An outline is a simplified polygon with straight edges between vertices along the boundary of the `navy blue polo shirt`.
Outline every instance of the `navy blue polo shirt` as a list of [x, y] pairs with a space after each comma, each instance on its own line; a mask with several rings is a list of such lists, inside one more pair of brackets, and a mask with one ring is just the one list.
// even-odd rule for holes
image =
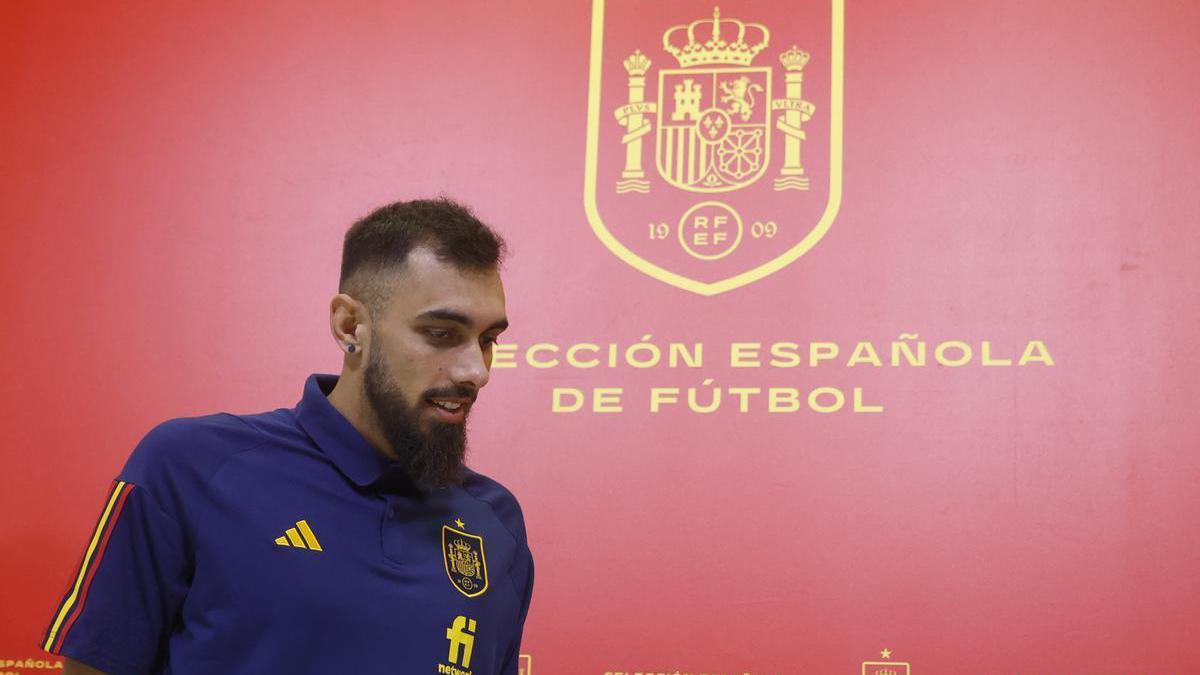
[[167, 421], [143, 438], [110, 490], [83, 559], [50, 623], [42, 647], [116, 675], [151, 673], [200, 674], [265, 673], [428, 673], [517, 674], [520, 640], [533, 586], [533, 566], [520, 509], [514, 496], [494, 480], [468, 470], [463, 486], [423, 492], [401, 477], [326, 399], [337, 377], [312, 375], [296, 408], [245, 416], [225, 414]]

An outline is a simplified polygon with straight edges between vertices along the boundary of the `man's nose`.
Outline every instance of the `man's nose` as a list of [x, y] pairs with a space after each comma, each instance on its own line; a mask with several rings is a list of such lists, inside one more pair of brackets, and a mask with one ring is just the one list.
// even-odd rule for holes
[[488, 383], [490, 369], [483, 348], [478, 345], [468, 345], [458, 353], [451, 373], [452, 378], [456, 384], [468, 386], [472, 386], [476, 389], [480, 389]]

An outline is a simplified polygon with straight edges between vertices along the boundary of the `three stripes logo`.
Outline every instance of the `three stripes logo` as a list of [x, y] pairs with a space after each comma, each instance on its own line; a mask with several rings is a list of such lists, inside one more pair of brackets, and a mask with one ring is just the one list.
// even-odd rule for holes
[[287, 529], [283, 535], [275, 539], [275, 544], [284, 547], [290, 547], [315, 551], [319, 552], [323, 550], [316, 536], [306, 520], [300, 520], [295, 523], [295, 526]]

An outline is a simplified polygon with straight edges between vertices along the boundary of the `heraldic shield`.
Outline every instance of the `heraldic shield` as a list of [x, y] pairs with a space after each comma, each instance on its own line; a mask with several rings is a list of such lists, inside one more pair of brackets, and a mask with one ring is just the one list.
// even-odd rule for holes
[[488, 574], [483, 539], [444, 524], [442, 531], [442, 545], [446, 572], [455, 588], [468, 597], [475, 597], [484, 593], [488, 587]]
[[601, 242], [623, 261], [656, 279], [702, 295], [713, 295], [749, 284], [787, 266], [814, 247], [830, 228], [840, 206], [842, 170], [843, 0], [684, 2], [663, 5], [621, 0], [593, 0], [584, 201], [589, 223]]

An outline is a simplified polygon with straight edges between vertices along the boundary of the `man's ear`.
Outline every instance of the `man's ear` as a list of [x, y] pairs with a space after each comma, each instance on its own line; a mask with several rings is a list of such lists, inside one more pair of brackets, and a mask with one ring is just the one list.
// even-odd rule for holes
[[340, 349], [351, 356], [360, 354], [365, 346], [364, 338], [368, 333], [363, 326], [369, 326], [370, 316], [365, 305], [346, 293], [339, 293], [332, 298], [330, 305], [330, 326], [331, 332]]

